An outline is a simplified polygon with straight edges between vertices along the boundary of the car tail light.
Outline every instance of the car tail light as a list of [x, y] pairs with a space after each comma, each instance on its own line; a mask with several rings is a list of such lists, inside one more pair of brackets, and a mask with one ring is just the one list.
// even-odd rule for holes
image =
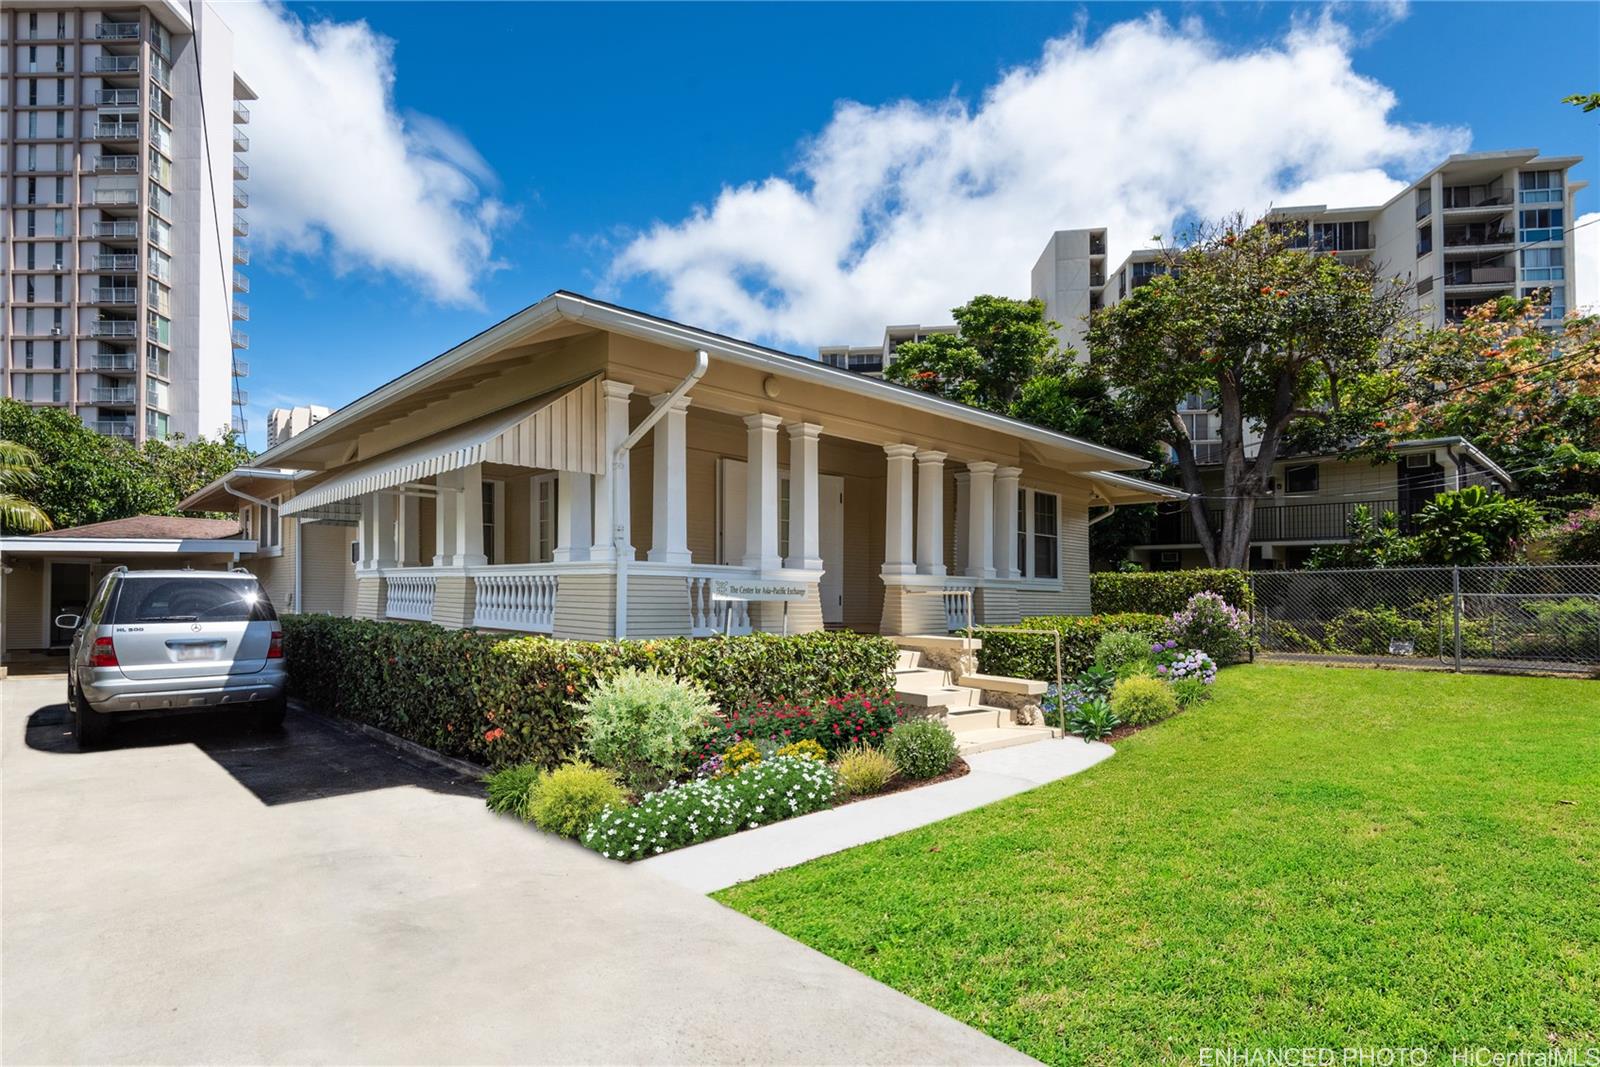
[[90, 666], [98, 668], [107, 667], [115, 667], [119, 665], [117, 655], [112, 637], [100, 637], [95, 639], [92, 648], [90, 658]]
[[274, 630], [271, 635], [267, 657], [269, 659], [280, 659], [284, 656], [282, 643], [283, 635], [281, 630]]

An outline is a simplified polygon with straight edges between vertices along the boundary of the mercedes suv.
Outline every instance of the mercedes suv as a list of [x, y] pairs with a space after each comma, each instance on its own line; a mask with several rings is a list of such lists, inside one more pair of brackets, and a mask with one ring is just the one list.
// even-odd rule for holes
[[91, 748], [106, 742], [115, 717], [215, 707], [249, 711], [268, 729], [281, 725], [285, 712], [285, 671], [281, 628], [274, 609], [255, 576], [243, 571], [132, 571], [118, 567], [103, 579], [81, 618], [67, 613], [56, 618], [56, 626], [73, 631], [68, 667], [68, 699], [78, 748]]

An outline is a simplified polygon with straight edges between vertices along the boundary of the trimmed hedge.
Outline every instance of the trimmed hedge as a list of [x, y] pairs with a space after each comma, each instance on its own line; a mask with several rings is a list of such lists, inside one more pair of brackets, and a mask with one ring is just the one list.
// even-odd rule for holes
[[1231, 606], [1248, 611], [1253, 609], [1253, 597], [1246, 572], [1228, 569], [1195, 569], [1163, 572], [1096, 572], [1091, 575], [1091, 606], [1095, 613], [1151, 612], [1169, 615], [1182, 610], [1195, 593], [1209, 591], [1219, 593]]
[[1019, 625], [1024, 628], [1046, 632], [1038, 636], [1012, 631], [979, 629], [977, 636], [981, 637], [980, 664], [985, 673], [1055, 682], [1054, 641], [1049, 638], [1048, 631], [1055, 630], [1062, 634], [1062, 672], [1069, 679], [1093, 664], [1095, 646], [1105, 634], [1120, 630], [1142, 633], [1152, 641], [1166, 636], [1169, 620], [1164, 616], [1144, 612], [1086, 616], [1036, 616], [1022, 619]]
[[579, 703], [598, 680], [626, 667], [651, 668], [704, 685], [723, 709], [737, 709], [757, 702], [826, 698], [854, 691], [886, 693], [896, 656], [895, 644], [883, 638], [837, 630], [782, 637], [764, 634], [727, 638], [671, 638], [589, 643], [540, 637], [507, 637], [420, 623], [383, 622], [304, 613], [282, 617], [290, 692], [325, 712], [372, 725], [441, 752], [494, 767], [527, 760], [552, 769], [577, 752], [581, 736]]

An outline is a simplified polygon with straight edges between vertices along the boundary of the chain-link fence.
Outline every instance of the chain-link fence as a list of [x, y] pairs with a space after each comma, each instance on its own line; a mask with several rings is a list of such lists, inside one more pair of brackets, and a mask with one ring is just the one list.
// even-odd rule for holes
[[1325, 658], [1389, 658], [1433, 661], [1459, 669], [1508, 668], [1591, 671], [1600, 669], [1600, 565], [1513, 565], [1466, 567], [1412, 567], [1252, 572], [1251, 582], [1255, 598], [1254, 622], [1263, 653]]

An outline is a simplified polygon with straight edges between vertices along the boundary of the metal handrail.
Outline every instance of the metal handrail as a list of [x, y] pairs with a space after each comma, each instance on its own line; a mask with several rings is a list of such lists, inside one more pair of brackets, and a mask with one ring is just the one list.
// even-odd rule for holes
[[1008, 632], [1035, 635], [1051, 635], [1054, 640], [1055, 670], [1056, 676], [1056, 701], [1061, 735], [1064, 739], [1068, 732], [1065, 716], [1065, 693], [1061, 636], [1060, 629], [1034, 629], [1016, 626], [980, 626], [979, 630], [985, 632]]

